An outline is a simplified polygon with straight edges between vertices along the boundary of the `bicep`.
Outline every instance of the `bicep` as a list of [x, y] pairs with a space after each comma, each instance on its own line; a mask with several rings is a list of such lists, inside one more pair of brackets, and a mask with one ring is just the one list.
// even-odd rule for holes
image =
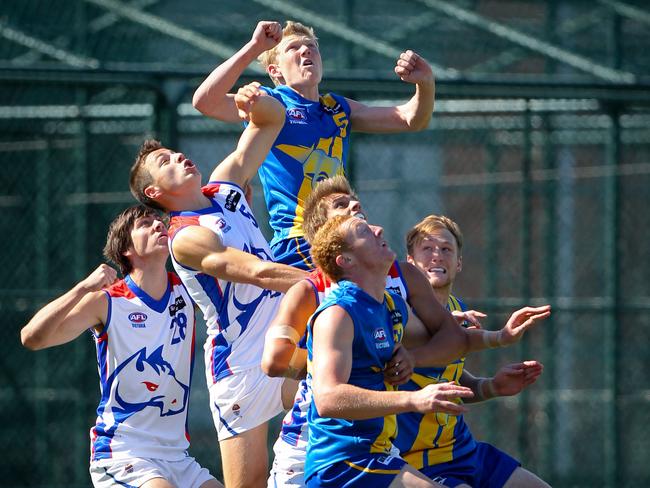
[[172, 251], [175, 260], [183, 266], [197, 270], [204, 271], [205, 260], [215, 253], [217, 254], [223, 252], [225, 248], [219, 236], [207, 228], [196, 225], [184, 228], [175, 237], [172, 242]]
[[98, 291], [85, 296], [66, 316], [57, 329], [56, 333], [51, 337], [51, 342], [48, 346], [54, 346], [66, 343], [76, 338], [88, 329], [99, 326], [99, 328], [103, 327], [107, 321], [108, 309], [108, 299], [104, 291]]
[[408, 307], [409, 314], [408, 315], [408, 321], [405, 330], [404, 336], [402, 341], [404, 346], [408, 348], [413, 348], [423, 344], [430, 340], [432, 335], [423, 323], [410, 307]]
[[333, 306], [326, 309], [317, 316], [313, 325], [312, 354], [312, 364], [314, 388], [314, 392], [320, 391], [321, 389], [348, 382], [352, 366], [352, 343], [354, 336], [354, 332], [352, 320], [345, 310], [338, 306]]
[[403, 131], [405, 127], [405, 121], [400, 112], [396, 106], [388, 107], [381, 107], [369, 106], [359, 102], [350, 99], [346, 99], [350, 106], [350, 118], [352, 130], [358, 132], [381, 132], [385, 133]]

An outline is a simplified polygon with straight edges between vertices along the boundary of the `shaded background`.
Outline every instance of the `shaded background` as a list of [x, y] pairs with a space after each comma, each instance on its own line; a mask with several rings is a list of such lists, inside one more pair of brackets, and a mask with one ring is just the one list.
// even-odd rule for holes
[[[650, 336], [649, 260], [650, 206], [650, 6], [645, 1], [475, 1], [409, 0], [308, 2], [276, 0], [231, 1], [185, 0], [20, 0], [0, 3], [0, 211], [2, 254], [0, 258], [0, 310], [8, 337], [0, 346], [0, 478], [7, 487], [87, 487], [88, 430], [99, 398], [94, 347], [89, 333], [65, 346], [32, 354], [19, 346], [19, 330], [39, 306], [68, 289], [99, 264], [108, 222], [133, 201], [128, 191], [128, 170], [143, 138], [152, 134], [196, 160], [204, 174], [233, 149], [242, 127], [210, 121], [191, 108], [191, 95], [204, 76], [248, 40], [258, 20], [297, 20], [316, 28], [326, 71], [322, 91], [332, 90], [372, 105], [406, 100], [414, 89], [395, 78], [392, 69], [401, 49], [413, 48], [432, 63], [438, 82], [435, 114], [427, 130], [414, 134], [384, 136], [353, 134], [349, 173], [372, 221], [383, 225], [393, 247], [404, 256], [404, 232], [428, 213], [444, 213], [458, 222], [465, 233], [464, 267], [454, 291], [472, 307], [489, 313], [488, 328], [499, 328], [511, 311], [525, 304], [552, 303], [554, 315], [516, 347], [468, 357], [468, 369], [477, 375], [490, 375], [507, 362], [535, 358], [546, 364], [544, 375], [526, 394], [471, 407], [468, 420], [476, 437], [493, 443], [522, 460], [524, 465], [557, 487], [650, 486], [648, 343]], [[218, 446], [209, 411], [201, 360], [196, 367], [190, 414], [191, 454], [220, 477]], [[260, 222], [267, 220], [259, 185], [254, 206]], [[269, 82], [256, 65], [241, 80]]]

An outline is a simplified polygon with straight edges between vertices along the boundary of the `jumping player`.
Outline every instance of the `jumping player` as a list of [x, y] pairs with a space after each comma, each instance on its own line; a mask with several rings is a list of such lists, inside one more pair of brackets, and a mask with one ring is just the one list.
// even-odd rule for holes
[[124, 278], [118, 281], [114, 269], [104, 264], [65, 294], [42, 308], [21, 331], [22, 345], [35, 350], [67, 343], [90, 329], [96, 341], [101, 394], [96, 423], [91, 430], [91, 457], [90, 472], [93, 484], [97, 488], [124, 486], [155, 488], [189, 487], [212, 488], [223, 486], [188, 455], [189, 437], [186, 426], [194, 353], [195, 323], [193, 302], [176, 275], [165, 270], [168, 253], [167, 229], [154, 211], [140, 205], [124, 210], [110, 225], [104, 255], [119, 266]]
[[372, 107], [333, 93], [321, 95], [319, 89], [323, 70], [318, 41], [312, 29], [297, 22], [288, 21], [284, 29], [276, 22], [263, 21], [257, 24], [250, 41], [234, 55], [215, 69], [196, 90], [193, 99], [193, 106], [207, 116], [229, 122], [239, 122], [233, 95], [227, 94], [246, 67], [258, 57], [274, 84], [275, 88], [264, 88], [264, 92], [280, 101], [285, 109], [284, 126], [259, 172], [274, 234], [271, 244], [276, 260], [305, 269], [312, 269], [308, 245], [305, 241], [302, 227], [304, 202], [315, 186], [322, 179], [346, 173], [349, 140], [351, 131], [370, 132], [397, 132], [421, 130], [427, 126], [432, 114], [434, 97], [434, 78], [430, 67], [425, 60], [412, 51], [402, 53], [396, 63], [395, 72], [403, 82], [415, 84], [415, 92], [411, 99], [402, 105], [387, 107]]
[[[170, 212], [171, 255], [174, 266], [195, 301], [203, 312], [208, 328], [205, 350], [206, 375], [214, 421], [220, 444], [225, 484], [229, 486], [263, 487], [268, 473], [267, 422], [283, 410], [281, 395], [284, 379], [267, 377], [260, 368], [264, 337], [269, 322], [274, 316], [282, 294], [293, 284], [307, 275], [303, 270], [272, 262], [272, 255], [245, 197], [244, 190], [262, 162], [283, 123], [284, 113], [279, 102], [271, 97], [259, 96], [258, 85], [252, 84], [239, 90], [237, 102], [250, 119], [235, 151], [215, 168], [207, 185], [201, 188], [201, 175], [194, 164], [182, 154], [150, 141], [144, 144], [131, 172], [131, 190], [143, 202]], [[291, 382], [290, 397], [295, 391], [295, 382]]]
[[[399, 433], [395, 441], [405, 460], [435, 481], [450, 487], [488, 487], [493, 488], [530, 487], [541, 488], [549, 486], [523, 467], [512, 457], [489, 444], [476, 441], [464, 421], [462, 415], [427, 414], [405, 413], [398, 416]], [[438, 301], [452, 311], [465, 308], [462, 302], [451, 294], [453, 285], [458, 272], [462, 271], [462, 251], [463, 237], [459, 226], [446, 216], [430, 215], [414, 226], [408, 233], [406, 239], [408, 255], [407, 260], [417, 266], [425, 273]], [[416, 391], [428, 385], [442, 382], [455, 381], [472, 389], [475, 397], [467, 401], [481, 401], [498, 396], [515, 395], [534, 382], [542, 372], [542, 365], [534, 360], [504, 366], [491, 378], [476, 378], [464, 369], [464, 358], [460, 358], [444, 367], [430, 368], [417, 368], [408, 382], [398, 387], [405, 391]]]

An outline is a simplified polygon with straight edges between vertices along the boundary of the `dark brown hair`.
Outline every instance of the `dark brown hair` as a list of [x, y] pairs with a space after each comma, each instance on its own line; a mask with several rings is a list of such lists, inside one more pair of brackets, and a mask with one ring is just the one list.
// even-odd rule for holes
[[149, 139], [144, 141], [140, 149], [133, 165], [130, 171], [129, 185], [131, 192], [136, 199], [143, 204], [158, 210], [166, 210], [158, 203], [145, 195], [144, 190], [154, 182], [150, 173], [144, 165], [146, 158], [149, 154], [163, 147], [159, 141], [153, 139]]

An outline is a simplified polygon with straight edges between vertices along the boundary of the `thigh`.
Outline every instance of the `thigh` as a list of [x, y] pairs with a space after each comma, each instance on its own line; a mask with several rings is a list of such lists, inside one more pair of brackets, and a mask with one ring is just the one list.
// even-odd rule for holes
[[287, 411], [293, 407], [296, 395], [298, 389], [299, 381], [289, 378], [285, 378], [283, 382], [281, 391], [283, 408]]
[[504, 485], [504, 488], [551, 488], [548, 484], [531, 472], [519, 466], [512, 474]]
[[232, 437], [220, 441], [220, 446], [225, 485], [229, 488], [244, 487], [248, 488], [265, 487], [268, 474], [268, 451], [267, 446], [268, 424], [265, 423], [254, 428]]

